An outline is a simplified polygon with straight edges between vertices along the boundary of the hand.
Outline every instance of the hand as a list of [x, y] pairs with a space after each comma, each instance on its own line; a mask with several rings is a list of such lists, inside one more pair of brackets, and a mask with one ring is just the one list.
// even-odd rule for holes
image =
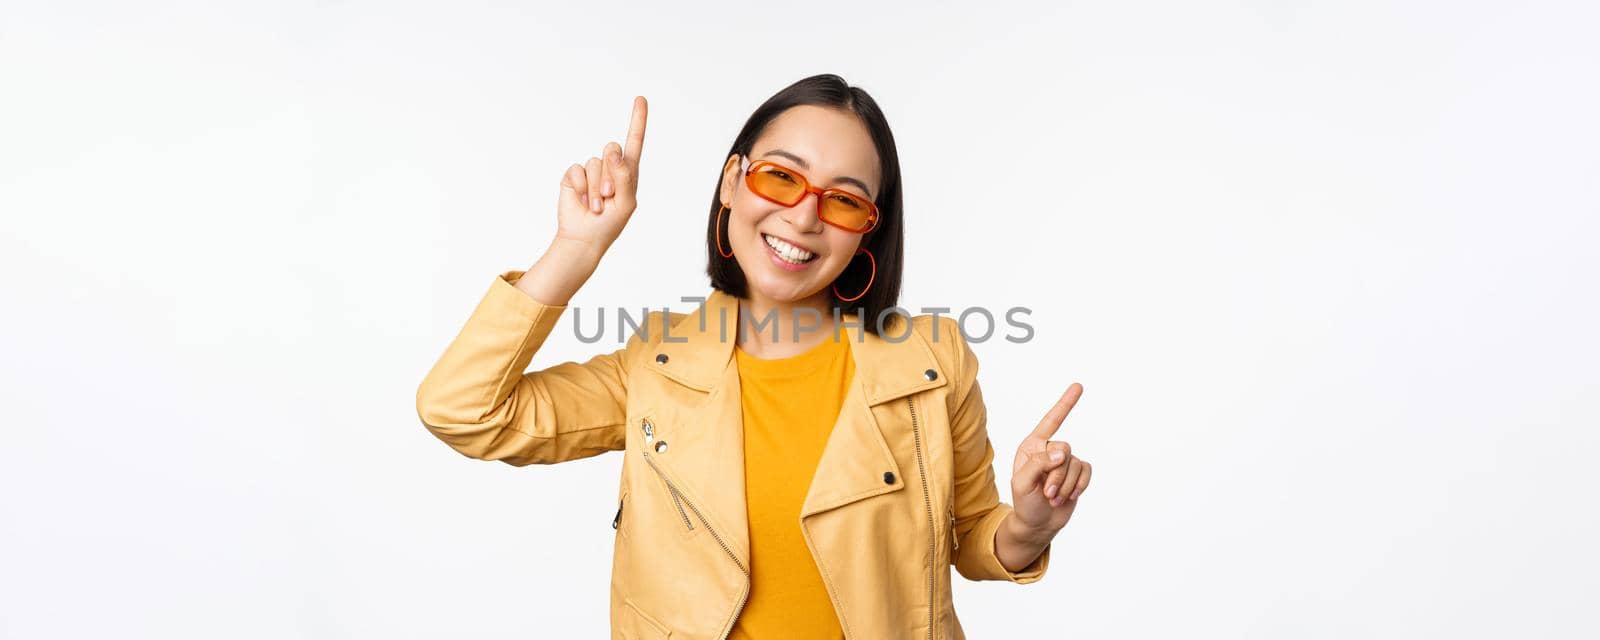
[[1082, 394], [1082, 385], [1074, 382], [1017, 448], [1011, 484], [1014, 510], [1012, 515], [1020, 525], [1040, 537], [1048, 539], [1066, 525], [1077, 505], [1077, 501], [1090, 484], [1091, 465], [1072, 454], [1071, 446], [1067, 442], [1050, 440]]
[[573, 164], [566, 172], [561, 181], [558, 205], [558, 220], [557, 241], [575, 241], [586, 247], [596, 259], [605, 252], [621, 232], [636, 207], [637, 178], [647, 119], [647, 102], [643, 96], [635, 96], [625, 149], [612, 140], [604, 146], [599, 157], [590, 157], [585, 165]]

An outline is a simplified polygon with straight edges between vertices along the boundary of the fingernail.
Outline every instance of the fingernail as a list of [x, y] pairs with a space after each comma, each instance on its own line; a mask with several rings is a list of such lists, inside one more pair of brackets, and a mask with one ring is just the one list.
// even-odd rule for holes
[[604, 192], [608, 194], [613, 192], [613, 186], [611, 181], [608, 180], [604, 182], [602, 187]]
[[588, 195], [584, 193], [583, 199], [583, 203], [586, 208], [592, 208]]
[[1080, 492], [1079, 490], [1076, 490], [1071, 493], [1069, 499], [1073, 500], [1077, 499]]
[[1058, 490], [1058, 485], [1052, 484], [1047, 486], [1045, 493], [1048, 497], [1054, 497]]
[[602, 208], [602, 200], [600, 197], [596, 197], [591, 200], [591, 209], [595, 212], [600, 212]]
[[1059, 462], [1063, 460], [1065, 454], [1057, 449], [1056, 451], [1051, 451], [1049, 457], [1052, 462]]

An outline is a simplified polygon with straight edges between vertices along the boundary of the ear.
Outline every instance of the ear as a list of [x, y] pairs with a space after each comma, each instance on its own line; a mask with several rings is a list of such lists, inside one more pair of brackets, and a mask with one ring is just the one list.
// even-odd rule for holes
[[730, 207], [735, 195], [738, 177], [740, 155], [736, 153], [730, 156], [725, 164], [719, 194], [721, 204]]

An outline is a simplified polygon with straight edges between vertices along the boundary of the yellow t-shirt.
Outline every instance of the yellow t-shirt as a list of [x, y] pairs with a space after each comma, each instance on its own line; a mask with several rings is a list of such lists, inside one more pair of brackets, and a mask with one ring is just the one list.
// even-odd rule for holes
[[799, 355], [778, 359], [760, 360], [735, 347], [741, 386], [747, 508], [751, 549], [751, 591], [731, 633], [730, 640], [784, 638], [843, 639], [842, 629], [822, 578], [800, 531], [799, 514], [816, 468], [841, 407], [854, 372], [848, 337], [841, 332]]

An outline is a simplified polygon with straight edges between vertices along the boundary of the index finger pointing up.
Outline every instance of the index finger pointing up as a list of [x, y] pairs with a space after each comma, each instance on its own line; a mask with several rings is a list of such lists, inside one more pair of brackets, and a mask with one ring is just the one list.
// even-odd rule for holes
[[1033, 431], [1031, 436], [1047, 440], [1053, 436], [1082, 394], [1082, 385], [1074, 381], [1057, 402], [1047, 413]]
[[630, 168], [637, 170], [644, 140], [647, 115], [647, 102], [643, 96], [635, 96], [633, 103], [632, 114], [624, 152], [624, 158]]

